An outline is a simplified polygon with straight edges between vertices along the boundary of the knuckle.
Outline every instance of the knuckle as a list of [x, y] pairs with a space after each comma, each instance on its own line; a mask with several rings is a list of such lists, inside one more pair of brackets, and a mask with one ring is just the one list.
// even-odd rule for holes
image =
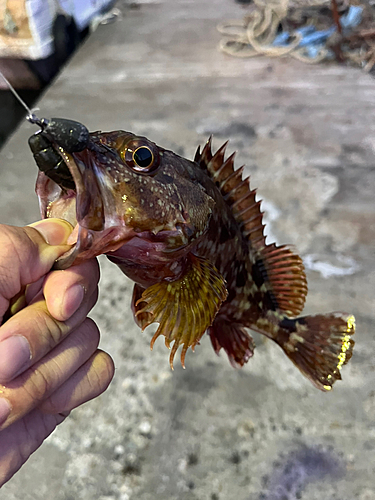
[[91, 259], [83, 263], [77, 267], [77, 271], [82, 277], [87, 284], [92, 288], [97, 286], [100, 277], [100, 273], [99, 266], [97, 259]]
[[27, 384], [25, 384], [24, 388], [33, 402], [35, 403], [39, 403], [44, 400], [52, 389], [52, 380], [45, 376], [42, 369], [37, 368], [31, 369], [31, 370], [31, 372]]
[[80, 328], [81, 329], [81, 333], [85, 338], [85, 343], [88, 343], [93, 346], [94, 351], [97, 347], [99, 343], [100, 339], [100, 332], [98, 327], [94, 321], [90, 318], [86, 318], [83, 322]]
[[36, 324], [36, 330], [40, 332], [50, 350], [58, 344], [59, 344], [67, 332], [64, 323], [54, 319], [46, 310], [38, 310], [34, 320]]
[[99, 296], [99, 291], [97, 287], [92, 293], [89, 298], [87, 303], [88, 313], [94, 307], [97, 301]]
[[54, 393], [49, 397], [43, 401], [39, 408], [43, 413], [47, 413], [49, 414], [56, 415], [62, 412], [62, 409], [67, 407], [69, 403], [70, 395], [69, 393], [65, 393], [62, 391], [58, 394], [58, 398]]
[[[24, 228], [18, 228], [5, 225], [1, 225], [0, 244], [0, 258], [1, 262], [0, 285], [0, 290], [4, 296], [10, 298], [19, 291], [20, 284], [18, 278], [18, 270], [22, 269], [22, 273], [28, 278], [28, 273], [32, 274], [27, 263], [31, 262], [35, 258], [36, 250], [36, 246], [29, 234]], [[32, 281], [30, 276], [30, 282]]]

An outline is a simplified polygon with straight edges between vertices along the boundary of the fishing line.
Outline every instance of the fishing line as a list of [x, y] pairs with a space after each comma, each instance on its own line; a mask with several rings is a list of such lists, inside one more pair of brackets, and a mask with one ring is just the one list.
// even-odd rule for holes
[[26, 119], [31, 123], [36, 124], [42, 128], [43, 128], [47, 125], [46, 120], [42, 119], [42, 120], [37, 117], [27, 105], [14, 88], [2, 72], [0, 70], [0, 75], [3, 79], [9, 88], [9, 89], [20, 103], [26, 110], [28, 114], [27, 113]]

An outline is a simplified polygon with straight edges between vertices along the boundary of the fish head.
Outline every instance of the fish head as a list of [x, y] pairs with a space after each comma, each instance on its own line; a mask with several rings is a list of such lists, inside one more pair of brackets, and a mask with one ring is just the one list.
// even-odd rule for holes
[[[148, 247], [147, 257], [162, 260], [188, 251], [206, 231], [215, 202], [200, 182], [202, 174], [198, 165], [158, 146], [146, 138], [122, 131], [105, 133], [99, 132], [91, 133], [86, 149], [78, 152], [68, 152], [56, 144], [50, 144], [62, 160], [63, 166], [56, 166], [53, 177], [48, 170], [39, 172], [36, 188], [43, 217], [62, 218], [71, 223], [74, 229], [69, 241], [73, 245], [70, 251], [59, 259], [57, 267], [62, 269], [103, 253], [130, 260], [139, 258], [139, 248]], [[59, 167], [64, 173], [64, 182], [59, 182]], [[69, 184], [66, 174], [67, 168], [71, 177]]]

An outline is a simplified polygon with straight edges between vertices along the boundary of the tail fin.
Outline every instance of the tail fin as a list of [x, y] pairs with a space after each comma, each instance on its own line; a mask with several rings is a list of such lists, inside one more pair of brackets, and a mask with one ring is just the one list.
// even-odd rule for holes
[[[302, 317], [294, 320], [286, 318], [280, 322], [281, 331], [275, 340], [279, 344], [290, 359], [311, 382], [322, 391], [329, 391], [336, 380], [341, 380], [340, 369], [351, 359], [354, 342], [351, 337], [355, 332], [355, 320], [354, 316], [341, 313], [332, 313], [328, 314]], [[285, 332], [289, 332], [286, 339]]]

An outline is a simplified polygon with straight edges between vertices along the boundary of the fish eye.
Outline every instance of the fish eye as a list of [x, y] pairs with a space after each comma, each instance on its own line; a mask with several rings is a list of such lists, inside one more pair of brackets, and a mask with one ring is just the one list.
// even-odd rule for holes
[[143, 169], [148, 169], [153, 164], [154, 160], [154, 156], [151, 150], [146, 146], [139, 146], [133, 153], [133, 160], [134, 164]]
[[160, 159], [159, 150], [157, 146], [143, 138], [142, 138], [126, 143], [120, 154], [122, 158], [130, 168], [142, 174], [155, 174], [160, 163]]

